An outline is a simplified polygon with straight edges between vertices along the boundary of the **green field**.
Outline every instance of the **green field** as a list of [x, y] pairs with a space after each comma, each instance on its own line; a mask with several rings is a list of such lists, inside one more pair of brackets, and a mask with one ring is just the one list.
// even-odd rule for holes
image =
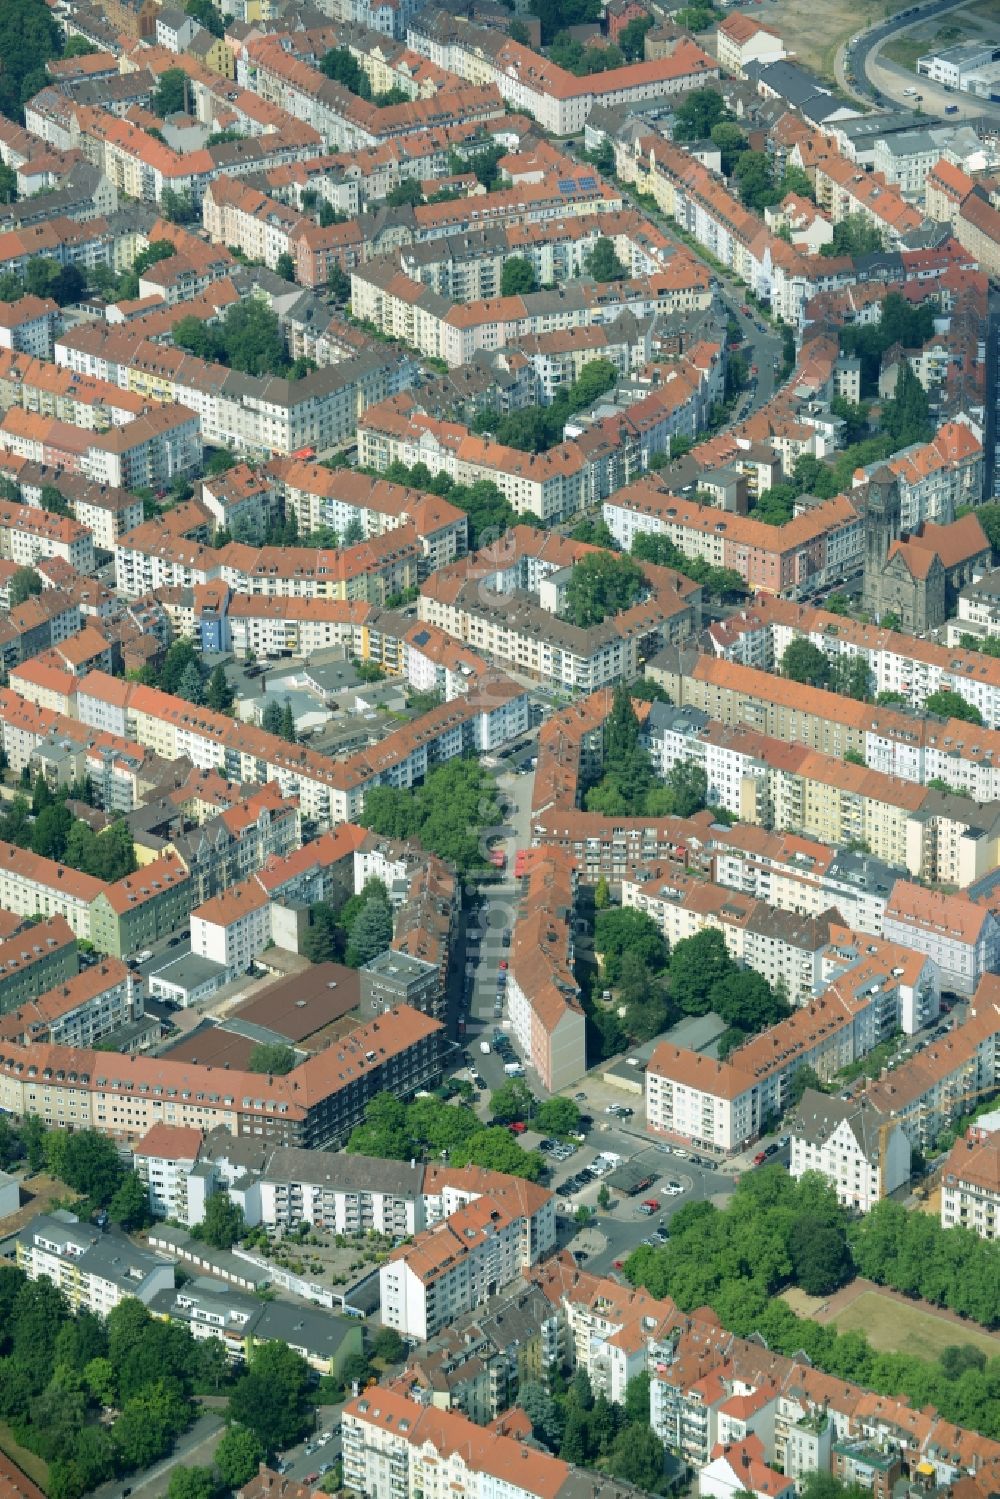
[[917, 59], [928, 51], [933, 44], [925, 38], [920, 38], [907, 33], [888, 40], [883, 46], [879, 55], [890, 61], [898, 64], [911, 71], [915, 71]]
[[10, 1427], [4, 1422], [0, 1422], [0, 1449], [14, 1462], [41, 1488], [47, 1491], [48, 1479], [48, 1465], [39, 1457], [18, 1443]]
[[1000, 1356], [1000, 1337], [992, 1336], [969, 1324], [958, 1325], [948, 1318], [919, 1306], [907, 1304], [876, 1290], [864, 1292], [831, 1319], [841, 1332], [856, 1330], [864, 1332], [873, 1348], [881, 1352], [904, 1352], [929, 1359], [935, 1358], [949, 1345], [973, 1344], [992, 1358]]

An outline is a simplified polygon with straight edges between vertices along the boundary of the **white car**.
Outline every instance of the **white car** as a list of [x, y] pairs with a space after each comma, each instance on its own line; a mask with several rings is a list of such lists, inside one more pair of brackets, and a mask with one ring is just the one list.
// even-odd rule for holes
[[673, 1154], [679, 1158], [686, 1159], [689, 1153], [684, 1148], [674, 1147]]

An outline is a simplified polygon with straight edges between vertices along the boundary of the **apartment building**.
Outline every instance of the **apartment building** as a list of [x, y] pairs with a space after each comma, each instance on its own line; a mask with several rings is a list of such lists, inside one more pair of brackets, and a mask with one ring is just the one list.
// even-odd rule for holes
[[618, 491], [604, 501], [603, 516], [618, 546], [629, 551], [636, 534], [664, 535], [687, 556], [736, 571], [752, 591], [797, 598], [805, 597], [829, 584], [862, 559], [863, 527], [858, 511], [848, 498], [840, 496], [808, 508], [783, 527], [774, 527], [741, 515], [728, 514], [670, 495], [658, 482], [647, 480]]
[[744, 65], [751, 61], [769, 62], [778, 61], [786, 55], [784, 45], [779, 34], [766, 24], [748, 15], [733, 12], [717, 27], [716, 34], [718, 60], [721, 68], [737, 77], [744, 77]]
[[626, 104], [636, 101], [665, 98], [719, 76], [717, 64], [692, 41], [685, 39], [658, 62], [635, 63], [580, 79], [520, 43], [476, 25], [429, 10], [411, 18], [406, 39], [411, 49], [464, 79], [493, 83], [511, 109], [531, 113], [543, 127], [561, 137], [581, 131], [592, 108], [597, 104]]
[[174, 1263], [135, 1245], [124, 1235], [114, 1230], [105, 1233], [64, 1210], [35, 1217], [16, 1237], [17, 1264], [30, 1281], [45, 1277], [61, 1292], [73, 1312], [84, 1310], [103, 1318], [127, 1297], [133, 1297], [147, 1305], [158, 1292], [174, 1288]]
[[[790, 641], [806, 637], [833, 662], [861, 659], [869, 670], [872, 693], [893, 692], [912, 708], [923, 709], [928, 696], [940, 690], [953, 691], [978, 710], [987, 732], [982, 742], [954, 722], [939, 734], [936, 721], [930, 721], [915, 740], [911, 731], [909, 756], [916, 757], [918, 779], [940, 778], [970, 791], [979, 801], [993, 799], [1000, 790], [1000, 780], [993, 780], [994, 741], [990, 732], [1000, 726], [1000, 675], [993, 657], [960, 647], [959, 634], [988, 635], [984, 612], [975, 619], [962, 616], [963, 596], [958, 599], [959, 620], [950, 622], [948, 633], [954, 638], [948, 647], [876, 625], [862, 625], [824, 610], [758, 594], [751, 607], [710, 629], [713, 649], [720, 657], [744, 665], [775, 671]], [[879, 740], [903, 741], [901, 722], [877, 719], [886, 727], [866, 748], [873, 768], [886, 769], [907, 765], [901, 749], [888, 749]], [[962, 592], [970, 600], [980, 600], [988, 611], [991, 585], [988, 576]]]
[[977, 1101], [997, 1086], [1000, 1024], [1000, 984], [993, 974], [984, 978], [971, 1004], [966, 1021], [868, 1086], [868, 1099], [884, 1114], [899, 1120], [914, 1146], [924, 1149], [957, 1117], [970, 1111]]
[[640, 658], [655, 650], [657, 639], [686, 639], [700, 619], [700, 588], [672, 570], [643, 563], [647, 596], [600, 624], [584, 629], [559, 618], [573, 565], [591, 552], [591, 547], [517, 525], [500, 543], [434, 574], [423, 585], [418, 606], [419, 619], [440, 628], [477, 652], [542, 680], [589, 693], [620, 680], [629, 680], [638, 673]]
[[474, 1499], [502, 1493], [509, 1499], [598, 1499], [637, 1499], [640, 1491], [589, 1469], [578, 1469], [520, 1440], [520, 1426], [509, 1428], [504, 1417], [486, 1431], [457, 1411], [420, 1405], [393, 1390], [378, 1387], [348, 1403], [343, 1418], [343, 1455], [345, 1483], [368, 1499], [415, 1499], [416, 1494], [441, 1499], [452, 1482]]
[[384, 1325], [423, 1342], [458, 1317], [482, 1304], [555, 1246], [556, 1234], [554, 1197], [545, 1189], [519, 1178], [493, 1178], [481, 1189], [474, 1169], [467, 1183], [452, 1190], [460, 1200], [444, 1218], [395, 1250], [379, 1270], [381, 1318]]
[[527, 729], [527, 692], [509, 680], [496, 674], [477, 682], [475, 689], [451, 703], [445, 703], [386, 737], [378, 746], [360, 751], [343, 762], [331, 762], [327, 757], [203, 707], [196, 707], [151, 687], [128, 684], [95, 672], [83, 680], [77, 694], [77, 710], [81, 721], [106, 730], [128, 726], [129, 734], [168, 760], [187, 756], [198, 769], [222, 769], [227, 776], [246, 784], [276, 781], [283, 797], [298, 796], [301, 813], [325, 827], [350, 820], [360, 812], [367, 787], [375, 784], [410, 785], [423, 778], [431, 765], [471, 751], [490, 753]]
[[832, 907], [817, 915], [804, 916], [772, 907], [766, 902], [678, 871], [662, 881], [649, 871], [640, 870], [622, 882], [622, 905], [643, 911], [661, 928], [671, 950], [677, 942], [709, 929], [721, 931], [729, 954], [741, 965], [760, 973], [772, 987], [779, 984], [793, 1005], [807, 1004], [814, 994], [822, 976], [822, 954], [830, 939], [832, 923], [839, 923], [839, 913]]
[[[888, 460], [886, 465], [898, 484], [901, 509], [901, 524], [904, 531], [913, 532], [923, 520], [939, 524], [951, 522], [959, 506], [980, 504], [983, 494], [984, 457], [982, 443], [966, 421], [951, 421], [942, 425], [930, 441], [905, 448]], [[855, 488], [867, 483], [880, 464], [856, 470], [853, 481]]]
[[[12, 1010], [46, 992], [54, 985], [75, 975], [79, 966], [74, 934], [66, 920], [59, 914], [35, 921], [20, 933], [0, 943], [0, 1015]], [[4, 902], [4, 910], [13, 909]]]
[[83, 525], [69, 517], [57, 516], [30, 506], [5, 504], [0, 509], [0, 556], [9, 558], [20, 567], [31, 567], [44, 558], [59, 558], [79, 572], [86, 573], [94, 571], [93, 539]]
[[844, 1100], [807, 1088], [798, 1104], [784, 1122], [791, 1139], [790, 1174], [797, 1179], [809, 1170], [819, 1172], [833, 1187], [842, 1206], [861, 1214], [908, 1182], [911, 1169], [911, 1143], [899, 1122], [881, 1114], [865, 1097]]
[[189, 1223], [187, 1180], [197, 1161], [203, 1140], [202, 1130], [196, 1128], [159, 1123], [153, 1126], [133, 1148], [133, 1168], [147, 1186], [150, 1212], [155, 1216]]
[[466, 554], [468, 547], [468, 521], [466, 513], [439, 496], [372, 478], [352, 470], [331, 470], [295, 458], [273, 461], [266, 469], [284, 503], [286, 513], [294, 514], [300, 536], [307, 536], [322, 525], [336, 531], [341, 538], [370, 539], [412, 524], [419, 538], [423, 557], [421, 572], [432, 572]]
[[577, 1081], [586, 1071], [585, 1017], [574, 971], [574, 913], [576, 898], [576, 878], [573, 858], [557, 850], [530, 850], [524, 862], [520, 900], [511, 939], [506, 997], [511, 1027], [520, 1053], [538, 1074], [548, 1092], [555, 1092]]
[[648, 674], [663, 685], [678, 706], [699, 709], [725, 725], [746, 725], [788, 744], [803, 744], [823, 754], [843, 758], [849, 750], [862, 757], [868, 770], [920, 785], [938, 777], [984, 801], [996, 797], [998, 788], [993, 778], [994, 761], [1000, 758], [1000, 741], [996, 730], [959, 721], [917, 717], [901, 709], [863, 704], [833, 692], [790, 682], [775, 673], [727, 659], [668, 649], [649, 663]]
[[968, 1229], [985, 1239], [1000, 1241], [1000, 1133], [987, 1133], [971, 1128], [953, 1147], [944, 1165], [941, 1178], [941, 1223], [944, 1228], [960, 1226]]
[[52, 360], [55, 333], [60, 325], [61, 315], [57, 303], [50, 298], [26, 295], [2, 306], [0, 310], [0, 348], [23, 353], [44, 360]]
[[271, 898], [253, 877], [206, 902], [191, 912], [191, 951], [225, 968], [228, 981], [248, 971], [254, 961], [272, 942]]
[[[0, 1035], [24, 1045], [43, 1041], [69, 1047], [92, 1048], [143, 1016], [142, 978], [117, 959], [108, 958], [76, 974], [73, 960], [69, 977], [22, 1004], [0, 1021]], [[38, 935], [41, 926], [31, 929]], [[3, 948], [0, 948], [0, 963], [3, 959]]]
[[966, 892], [946, 893], [901, 880], [894, 887], [885, 911], [883, 929], [884, 937], [930, 957], [939, 971], [944, 988], [962, 996], [973, 996], [985, 974], [1000, 971], [1000, 925], [987, 907], [973, 903]]
[[0, 1108], [20, 1117], [36, 1113], [48, 1127], [90, 1128], [123, 1140], [142, 1140], [157, 1123], [197, 1128], [206, 1134], [220, 1125], [234, 1135], [311, 1148], [342, 1142], [363, 1119], [366, 1106], [377, 1092], [392, 1091], [402, 1098], [439, 1080], [441, 1025], [411, 1008], [386, 1014], [300, 1064], [290, 1075], [279, 1077], [214, 1068], [208, 1065], [39, 1044], [26, 1047], [7, 1042], [0, 1043]]
[[867, 1054], [890, 1031], [895, 1012], [865, 978], [848, 973], [827, 987], [819, 997], [761, 1035], [752, 1038], [730, 1053], [725, 1063], [662, 1041], [654, 1051], [645, 1074], [647, 1129], [726, 1154], [743, 1147], [758, 1134], [764, 1119], [782, 1114], [787, 1103], [789, 1083], [800, 1066], [808, 1065], [824, 1078]]
[[930, 1407], [916, 1412], [905, 1397], [877, 1395], [811, 1367], [810, 1363], [776, 1354], [756, 1340], [737, 1337], [720, 1325], [709, 1308], [682, 1314], [669, 1297], [656, 1301], [646, 1293], [588, 1273], [563, 1255], [531, 1271], [531, 1278], [551, 1304], [553, 1317], [541, 1327], [547, 1350], [583, 1369], [596, 1358], [595, 1385], [602, 1388], [608, 1363], [617, 1361], [626, 1384], [639, 1373], [650, 1375], [650, 1425], [663, 1442], [700, 1470], [710, 1463], [717, 1447], [757, 1440], [762, 1445], [755, 1458], [780, 1473], [763, 1493], [780, 1492], [785, 1481], [797, 1483], [814, 1471], [863, 1477], [866, 1451], [873, 1492], [885, 1499], [888, 1492], [879, 1475], [894, 1467], [944, 1483], [988, 1471], [1000, 1455], [1000, 1444], [942, 1421]]

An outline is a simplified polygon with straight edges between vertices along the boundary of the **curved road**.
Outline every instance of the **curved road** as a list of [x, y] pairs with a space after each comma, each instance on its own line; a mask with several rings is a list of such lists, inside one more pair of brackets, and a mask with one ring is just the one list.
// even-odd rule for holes
[[[983, 116], [1000, 122], [1000, 105], [957, 91], [949, 91], [925, 78], [921, 78], [901, 66], [883, 59], [880, 54], [883, 44], [892, 37], [964, 6], [969, 0], [933, 0], [933, 3], [917, 6], [859, 33], [855, 41], [839, 48], [835, 61], [835, 70], [838, 84], [857, 99], [912, 110], [918, 101], [903, 94], [906, 88], [915, 88], [922, 96], [920, 107], [926, 115], [936, 115], [951, 122]], [[853, 75], [853, 83], [847, 80], [848, 61]], [[955, 105], [958, 111], [946, 117], [946, 110]]]

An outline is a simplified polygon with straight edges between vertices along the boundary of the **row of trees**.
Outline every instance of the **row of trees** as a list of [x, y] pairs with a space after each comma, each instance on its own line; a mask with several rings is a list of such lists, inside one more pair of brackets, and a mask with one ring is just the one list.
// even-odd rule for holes
[[474, 550], [503, 534], [516, 520], [522, 523], [535, 523], [540, 529], [543, 523], [536, 517], [517, 516], [506, 498], [493, 481], [481, 480], [471, 484], [456, 484], [446, 472], [432, 475], [426, 465], [420, 462], [410, 467], [395, 459], [382, 476], [388, 481], [414, 487], [444, 497], [466, 513], [469, 521], [469, 544]]
[[106, 1137], [92, 1130], [81, 1130], [71, 1133], [58, 1129], [47, 1130], [38, 1116], [30, 1116], [18, 1125], [0, 1116], [0, 1171], [24, 1162], [33, 1171], [44, 1169], [79, 1196], [73, 1207], [84, 1217], [99, 1209], [106, 1209], [111, 1220], [130, 1232], [143, 1227], [150, 1221], [146, 1187], [135, 1173], [126, 1169], [113, 1143]]
[[360, 822], [375, 833], [395, 839], [416, 839], [428, 850], [453, 863], [463, 873], [485, 867], [485, 838], [503, 825], [503, 814], [492, 777], [474, 760], [454, 759], [431, 770], [420, 787], [412, 788], [376, 787], [367, 794]]
[[452, 1165], [473, 1164], [535, 1181], [540, 1180], [544, 1167], [543, 1159], [537, 1151], [524, 1150], [505, 1126], [484, 1127], [473, 1111], [463, 1104], [444, 1102], [434, 1097], [417, 1099], [406, 1105], [393, 1094], [385, 1092], [376, 1096], [366, 1111], [365, 1122], [354, 1129], [347, 1143], [348, 1152], [388, 1159], [436, 1158], [446, 1150]]
[[56, 860], [111, 884], [136, 870], [137, 866], [132, 838], [124, 819], [115, 820], [104, 832], [95, 833], [88, 823], [75, 817], [67, 804], [68, 796], [86, 791], [86, 785], [64, 786], [53, 792], [39, 774], [34, 784], [31, 803], [22, 795], [16, 796], [0, 819], [0, 839], [31, 851], [45, 858]]
[[[627, 1279], [659, 1296], [671, 1296], [685, 1311], [710, 1304], [724, 1325], [742, 1336], [759, 1335], [768, 1347], [790, 1356], [800, 1351], [825, 1372], [883, 1393], [905, 1394], [916, 1408], [933, 1404], [945, 1418], [1000, 1438], [1000, 1358], [988, 1362], [976, 1348], [956, 1346], [934, 1363], [906, 1354], [876, 1353], [861, 1332], [837, 1333], [835, 1326], [797, 1317], [778, 1294], [785, 1286], [798, 1285], [811, 1294], [826, 1295], [851, 1278], [856, 1270], [881, 1272], [887, 1285], [890, 1269], [899, 1267], [891, 1246], [898, 1246], [897, 1216], [913, 1220], [911, 1252], [927, 1256], [930, 1264], [946, 1265], [958, 1296], [959, 1281], [964, 1282], [964, 1312], [994, 1326], [998, 1317], [995, 1289], [1000, 1250], [963, 1229], [941, 1230], [929, 1215], [908, 1213], [894, 1204], [882, 1204], [851, 1229], [831, 1187], [812, 1173], [795, 1182], [780, 1167], [766, 1167], [743, 1176], [727, 1208], [723, 1212], [706, 1202], [687, 1204], [671, 1219], [671, 1238], [663, 1248], [640, 1247], [625, 1264]], [[929, 1290], [932, 1272], [927, 1270], [925, 1283]], [[916, 1240], [927, 1234], [919, 1250]]]

